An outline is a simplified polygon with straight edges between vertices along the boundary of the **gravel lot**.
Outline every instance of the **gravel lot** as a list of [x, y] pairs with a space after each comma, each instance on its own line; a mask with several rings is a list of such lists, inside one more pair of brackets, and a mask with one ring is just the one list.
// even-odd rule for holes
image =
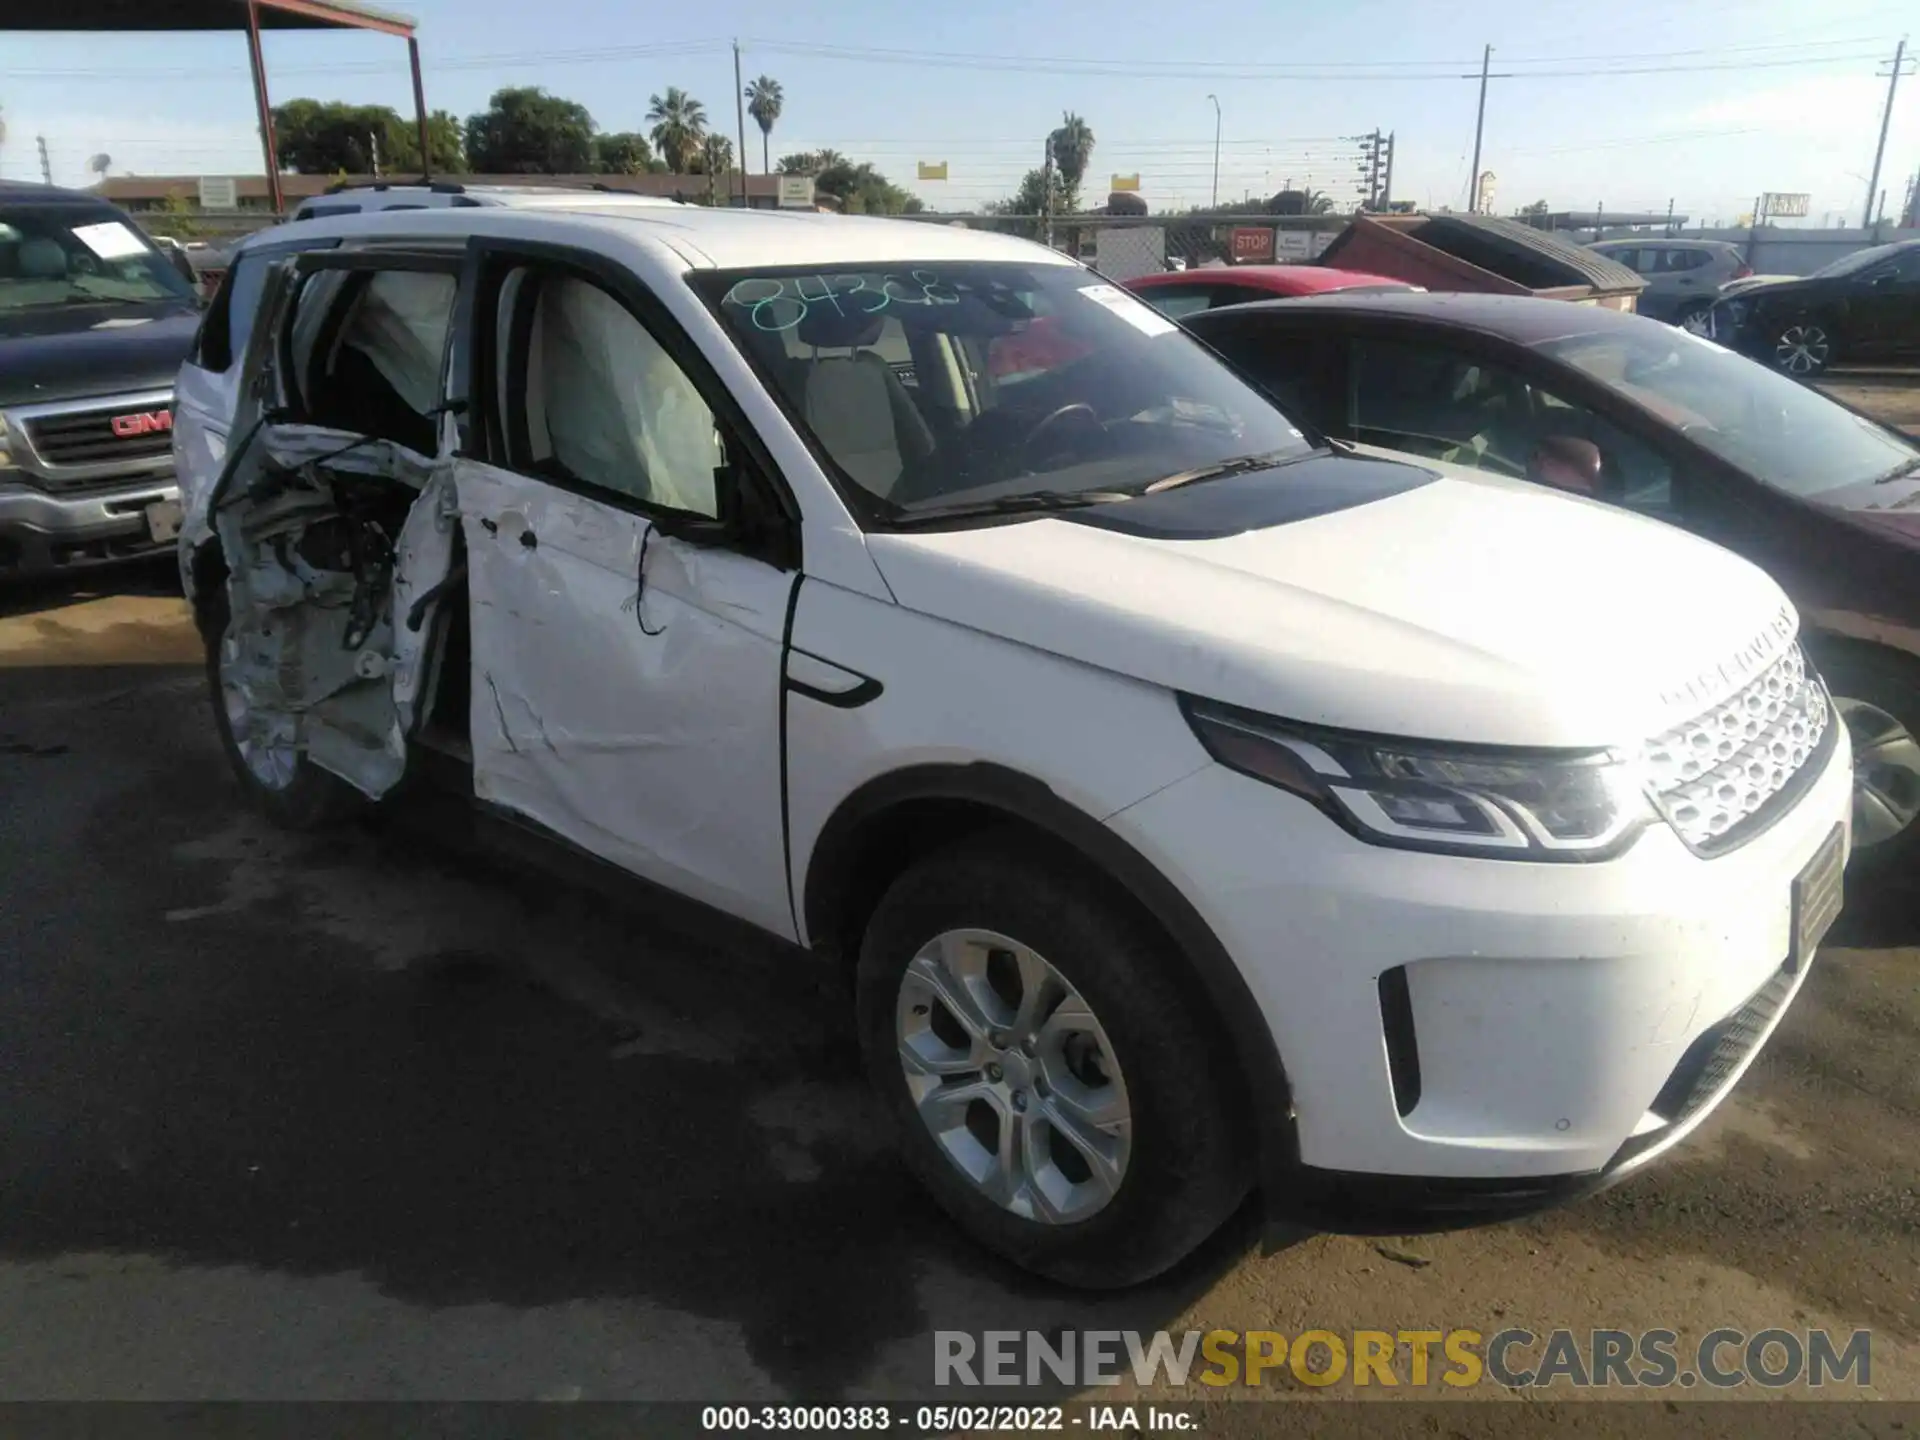
[[1261, 1257], [1242, 1222], [1171, 1279], [1125, 1296], [1077, 1297], [1030, 1280], [975, 1251], [920, 1197], [879, 1142], [838, 1001], [790, 963], [652, 908], [593, 895], [398, 823], [305, 839], [277, 833], [241, 810], [213, 738], [187, 616], [162, 576], [116, 579], [114, 594], [64, 590], [0, 595], [0, 1335], [0, 1398], [817, 1398], [927, 1395], [934, 1329], [1471, 1328], [1873, 1329], [1873, 1394], [1920, 1399], [1920, 1077], [1920, 897], [1856, 895], [1781, 1032], [1730, 1103], [1669, 1163], [1597, 1198], [1518, 1225], [1392, 1243], [1313, 1235]]

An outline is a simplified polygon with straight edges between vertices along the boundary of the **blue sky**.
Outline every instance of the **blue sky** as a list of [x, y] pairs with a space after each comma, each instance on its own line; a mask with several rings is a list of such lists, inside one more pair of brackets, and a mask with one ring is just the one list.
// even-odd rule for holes
[[[1377, 128], [1398, 133], [1395, 194], [1425, 205], [1464, 204], [1477, 85], [1461, 77], [1493, 43], [1493, 69], [1523, 72], [1490, 87], [1483, 166], [1496, 174], [1498, 212], [1544, 197], [1557, 208], [1665, 209], [1730, 223], [1760, 190], [1811, 192], [1811, 223], [1860, 212], [1886, 85], [1874, 74], [1916, 12], [1910, 0], [1490, 0], [1469, 23], [1419, 0], [1351, 0], [1311, 7], [1250, 6], [1243, 0], [1056, 0], [1046, 7], [1006, 0], [925, 9], [851, 0], [810, 13], [770, 0], [712, 0], [694, 7], [641, 7], [604, 0], [390, 0], [419, 19], [429, 106], [470, 114], [500, 85], [537, 84], [585, 104], [603, 129], [642, 129], [648, 95], [674, 83], [694, 93], [729, 134], [735, 130], [731, 38], [742, 40], [745, 74], [779, 78], [788, 98], [772, 152], [830, 145], [908, 182], [917, 160], [947, 160], [951, 180], [915, 186], [931, 205], [960, 210], [1009, 192], [1065, 108], [1082, 113], [1097, 135], [1090, 191], [1112, 172], [1141, 174], [1143, 194], [1156, 206], [1205, 203], [1212, 187], [1216, 95], [1221, 111], [1221, 197], [1303, 183], [1345, 194], [1350, 136]], [[107, 153], [117, 174], [259, 173], [244, 41], [239, 35], [0, 35], [0, 112], [7, 124], [0, 176], [38, 178], [35, 136], [46, 135], [57, 182], [82, 183], [89, 155]], [[275, 100], [305, 95], [411, 107], [403, 44], [373, 35], [295, 34], [266, 37]], [[1920, 160], [1920, 78], [1902, 83], [1882, 181], [1892, 210]], [[749, 122], [749, 162], [758, 169], [759, 138]]]

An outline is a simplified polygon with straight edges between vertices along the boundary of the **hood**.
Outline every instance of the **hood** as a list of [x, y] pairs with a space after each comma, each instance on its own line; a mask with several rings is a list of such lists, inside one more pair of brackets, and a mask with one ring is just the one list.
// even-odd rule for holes
[[[1597, 504], [1455, 468], [1328, 457], [1066, 514], [971, 530], [870, 535], [872, 556], [903, 606], [1147, 682], [1303, 722], [1401, 737], [1545, 747], [1631, 746], [1699, 714], [1745, 684], [1791, 642], [1799, 621], [1780, 589], [1754, 565], [1681, 531]], [[1300, 518], [1272, 518], [1286, 507], [1244, 502], [1346, 481], [1368, 498], [1336, 508], [1299, 506]], [[1251, 522], [1227, 534], [1221, 524], [1181, 526], [1180, 511], [1226, 514], [1238, 507]], [[1388, 470], [1416, 477], [1409, 485], [1375, 483]]]
[[0, 407], [172, 387], [180, 365], [188, 355], [200, 321], [200, 311], [187, 306], [151, 305], [78, 305], [0, 314]]

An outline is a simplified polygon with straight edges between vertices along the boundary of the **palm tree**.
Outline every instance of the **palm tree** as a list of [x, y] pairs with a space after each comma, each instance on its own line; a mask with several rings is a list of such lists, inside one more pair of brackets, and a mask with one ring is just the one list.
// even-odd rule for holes
[[770, 135], [783, 110], [783, 92], [779, 81], [763, 75], [748, 84], [744, 92], [748, 111], [763, 134], [763, 173], [771, 168], [768, 162]]
[[733, 143], [727, 136], [711, 132], [703, 138], [699, 153], [699, 164], [707, 179], [708, 204], [717, 203], [721, 190], [720, 177], [729, 174], [734, 168]]
[[676, 174], [687, 174], [706, 134], [707, 118], [702, 104], [677, 87], [669, 87], [663, 95], [652, 95], [646, 121], [653, 127], [650, 133], [654, 144]]
[[1095, 143], [1094, 134], [1083, 118], [1072, 112], [1064, 112], [1062, 125], [1050, 133], [1046, 145], [1071, 204], [1077, 206], [1077, 195], [1088, 166]]

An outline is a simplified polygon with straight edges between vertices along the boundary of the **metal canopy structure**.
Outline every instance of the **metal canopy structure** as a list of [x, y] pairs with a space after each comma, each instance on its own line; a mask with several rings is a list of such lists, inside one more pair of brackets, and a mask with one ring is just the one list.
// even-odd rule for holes
[[275, 214], [285, 211], [260, 34], [264, 30], [362, 30], [403, 38], [407, 41], [423, 174], [430, 165], [429, 137], [415, 20], [352, 0], [65, 0], [58, 6], [44, 5], [7, 17], [0, 28], [13, 31], [128, 32], [240, 30], [247, 35], [266, 175]]

